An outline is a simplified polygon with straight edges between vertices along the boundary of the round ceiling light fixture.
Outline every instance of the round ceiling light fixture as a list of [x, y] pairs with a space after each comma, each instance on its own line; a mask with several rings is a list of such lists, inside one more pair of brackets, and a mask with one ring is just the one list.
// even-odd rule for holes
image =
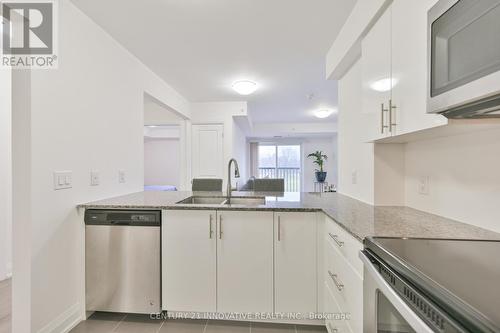
[[314, 113], [317, 118], [321, 118], [321, 119], [329, 117], [332, 113], [333, 115], [334, 110], [330, 109], [323, 108], [315, 111]]
[[258, 88], [257, 83], [249, 80], [241, 80], [234, 82], [232, 85], [233, 90], [234, 90], [241, 95], [249, 95], [255, 92]]

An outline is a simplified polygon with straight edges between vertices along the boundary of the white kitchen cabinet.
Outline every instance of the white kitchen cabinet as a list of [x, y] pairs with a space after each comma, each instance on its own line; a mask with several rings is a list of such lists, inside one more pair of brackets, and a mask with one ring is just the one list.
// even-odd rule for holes
[[344, 230], [334, 221], [328, 217], [325, 217], [325, 227], [323, 231], [324, 238], [323, 247], [323, 258], [324, 262], [323, 269], [323, 277], [326, 288], [323, 292], [324, 294], [325, 309], [328, 310], [328, 306], [332, 307], [332, 300], [327, 297], [332, 297], [340, 312], [350, 314], [349, 319], [344, 322], [346, 323], [327, 321], [327, 325], [330, 330], [336, 328], [339, 332], [350, 331], [357, 333], [363, 332], [363, 268], [361, 260], [358, 258], [359, 251], [363, 249], [362, 243], [357, 239], [350, 235]]
[[362, 70], [363, 111], [365, 122], [366, 141], [372, 141], [384, 138], [413, 132], [437, 126], [447, 125], [447, 121], [445, 117], [438, 115], [427, 114], [427, 12], [438, 0], [431, 0], [414, 1], [410, 0], [395, 0], [391, 4], [378, 19], [362, 40], [362, 54], [361, 58]]
[[274, 237], [275, 259], [274, 271], [275, 273], [275, 311], [283, 313], [308, 313], [317, 311], [317, 295], [316, 244], [317, 232], [316, 213], [304, 212], [276, 212], [274, 222], [275, 233]]
[[223, 125], [212, 124], [208, 125], [192, 125], [192, 178], [223, 178], [223, 173], [224, 169], [223, 164]]
[[427, 12], [438, 0], [396, 0], [391, 4], [392, 16], [392, 36], [391, 69], [394, 82], [391, 95], [396, 126], [393, 127], [393, 135], [403, 134], [441, 125], [445, 125], [447, 121], [444, 116], [426, 113], [427, 103]]
[[385, 137], [390, 135], [388, 102], [391, 98], [392, 77], [391, 72], [391, 9], [389, 7], [378, 20], [367, 34], [362, 41], [362, 56], [361, 60], [362, 72], [362, 102], [363, 122], [358, 125], [362, 127], [366, 137], [366, 141]]
[[163, 310], [176, 311], [216, 312], [216, 211], [198, 210], [167, 210], [163, 212], [162, 223], [162, 294]]
[[273, 212], [249, 211], [218, 211], [217, 244], [217, 312], [273, 312]]

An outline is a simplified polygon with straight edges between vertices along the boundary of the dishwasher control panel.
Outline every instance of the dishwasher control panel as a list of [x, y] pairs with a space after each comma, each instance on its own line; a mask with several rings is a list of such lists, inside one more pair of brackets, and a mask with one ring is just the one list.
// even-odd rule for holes
[[155, 210], [148, 211], [140, 210], [142, 211], [132, 210], [109, 210], [89, 209], [85, 211], [85, 216], [84, 220], [86, 225], [119, 225], [142, 226], [160, 226], [161, 222], [161, 211], [153, 211]]

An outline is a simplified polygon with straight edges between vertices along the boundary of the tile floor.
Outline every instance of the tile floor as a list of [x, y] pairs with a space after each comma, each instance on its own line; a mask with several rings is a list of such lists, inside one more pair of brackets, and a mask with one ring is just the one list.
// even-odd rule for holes
[[71, 333], [177, 333], [281, 333], [311, 333], [326, 332], [326, 328], [317, 326], [286, 325], [278, 324], [271, 324], [240, 322], [196, 320], [151, 320], [148, 315], [139, 315], [108, 313], [95, 313], [87, 320], [82, 322], [71, 331]]
[[11, 279], [0, 281], [0, 333], [11, 333]]

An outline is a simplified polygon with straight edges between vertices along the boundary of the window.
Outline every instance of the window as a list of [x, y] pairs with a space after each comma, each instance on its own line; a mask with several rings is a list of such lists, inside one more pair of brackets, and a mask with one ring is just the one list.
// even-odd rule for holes
[[301, 149], [300, 145], [272, 145], [260, 144], [258, 150], [258, 164], [259, 178], [273, 178], [284, 179], [286, 192], [300, 192], [301, 184], [300, 185], [301, 175]]

